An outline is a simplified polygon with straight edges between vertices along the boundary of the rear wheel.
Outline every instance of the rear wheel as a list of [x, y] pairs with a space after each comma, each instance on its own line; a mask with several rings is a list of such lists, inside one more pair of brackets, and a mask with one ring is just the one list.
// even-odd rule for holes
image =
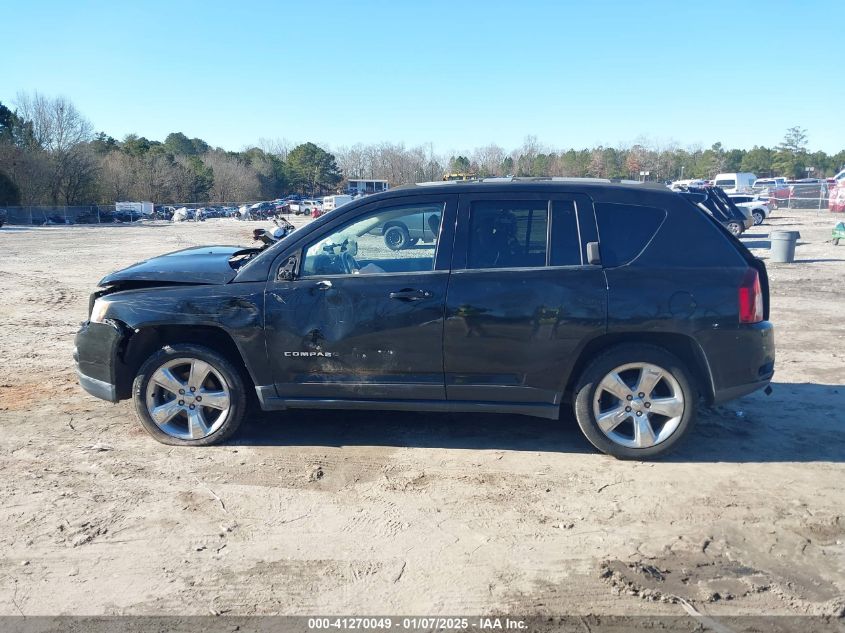
[[247, 402], [244, 384], [239, 372], [226, 358], [210, 349], [195, 345], [179, 344], [166, 346], [155, 353], [143, 364], [133, 384], [133, 397], [138, 419], [147, 432], [160, 442], [171, 445], [202, 446], [223, 442], [234, 434], [243, 419]]
[[386, 229], [383, 236], [386, 246], [392, 250], [397, 251], [407, 247], [410, 241], [410, 237], [407, 228], [402, 225], [392, 225]]
[[598, 357], [584, 371], [576, 387], [574, 407], [576, 418], [580, 428], [590, 442], [603, 452], [621, 459], [646, 459], [662, 455], [674, 448], [687, 434], [693, 426], [696, 406], [696, 395], [688, 370], [678, 358], [661, 348], [643, 344], [632, 344], [615, 347]]
[[727, 224], [728, 229], [734, 236], [738, 237], [742, 234], [743, 230], [742, 226], [739, 222], [733, 221]]

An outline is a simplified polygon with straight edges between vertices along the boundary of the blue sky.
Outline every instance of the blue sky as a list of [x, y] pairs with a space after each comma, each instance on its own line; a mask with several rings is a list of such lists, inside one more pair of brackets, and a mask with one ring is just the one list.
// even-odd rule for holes
[[531, 134], [553, 149], [630, 143], [642, 135], [657, 142], [707, 146], [719, 140], [728, 148], [778, 144], [787, 128], [798, 124], [808, 130], [810, 149], [835, 152], [845, 148], [845, 89], [841, 72], [845, 23], [840, 2], [832, 0], [784, 1], [637, 2], [625, 1], [536, 2], [344, 1], [98, 1], [33, 0], [8, 4], [3, 11], [3, 62], [0, 71], [0, 102], [10, 103], [19, 90], [68, 96], [98, 129], [120, 138], [129, 132], [160, 140], [175, 130], [231, 150], [257, 143], [259, 137], [318, 142], [331, 147], [386, 141], [416, 145], [431, 142], [437, 152], [447, 153], [495, 143], [512, 150]]

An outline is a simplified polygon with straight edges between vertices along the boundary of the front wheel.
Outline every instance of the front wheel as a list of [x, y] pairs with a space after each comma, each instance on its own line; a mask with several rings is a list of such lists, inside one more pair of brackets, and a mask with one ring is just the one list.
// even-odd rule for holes
[[156, 352], [142, 365], [133, 384], [133, 398], [139, 422], [150, 435], [163, 444], [187, 446], [205, 446], [223, 442], [234, 434], [243, 420], [246, 408], [246, 392], [240, 373], [229, 360], [212, 350], [198, 345], [175, 344], [166, 346]]
[[765, 219], [765, 216], [763, 212], [758, 210], [759, 211], [755, 211], [752, 213], [754, 220], [754, 225], [761, 225]]
[[738, 237], [742, 234], [743, 230], [742, 225], [738, 222], [729, 222], [727, 226], [728, 230], [736, 237]]
[[593, 446], [605, 453], [621, 459], [646, 459], [663, 455], [675, 447], [690, 431], [694, 422], [697, 399], [688, 370], [679, 359], [662, 348], [644, 344], [631, 344], [616, 347], [596, 358], [584, 371], [575, 389], [574, 411], [579, 427]]

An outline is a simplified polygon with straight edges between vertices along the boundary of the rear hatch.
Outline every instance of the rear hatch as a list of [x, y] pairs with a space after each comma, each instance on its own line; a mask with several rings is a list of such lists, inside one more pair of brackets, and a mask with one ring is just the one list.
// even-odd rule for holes
[[[720, 216], [725, 213], [715, 203], [715, 198], [707, 195], [708, 190], [696, 190], [698, 191], [680, 192], [681, 196], [689, 202], [712, 222], [732, 244], [746, 263], [758, 273], [763, 299], [764, 320], [769, 320], [770, 314], [770, 290], [767, 270], [764, 262], [760, 259], [755, 257], [745, 245], [723, 226]], [[717, 213], [705, 213], [699, 208], [698, 203], [704, 204], [710, 210], [716, 209]]]

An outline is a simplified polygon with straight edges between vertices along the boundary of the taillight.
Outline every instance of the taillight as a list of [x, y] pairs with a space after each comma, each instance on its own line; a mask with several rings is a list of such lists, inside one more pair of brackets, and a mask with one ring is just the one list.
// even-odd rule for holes
[[748, 269], [738, 290], [739, 316], [740, 323], [757, 323], [763, 321], [763, 299], [761, 286], [758, 272], [754, 269]]

